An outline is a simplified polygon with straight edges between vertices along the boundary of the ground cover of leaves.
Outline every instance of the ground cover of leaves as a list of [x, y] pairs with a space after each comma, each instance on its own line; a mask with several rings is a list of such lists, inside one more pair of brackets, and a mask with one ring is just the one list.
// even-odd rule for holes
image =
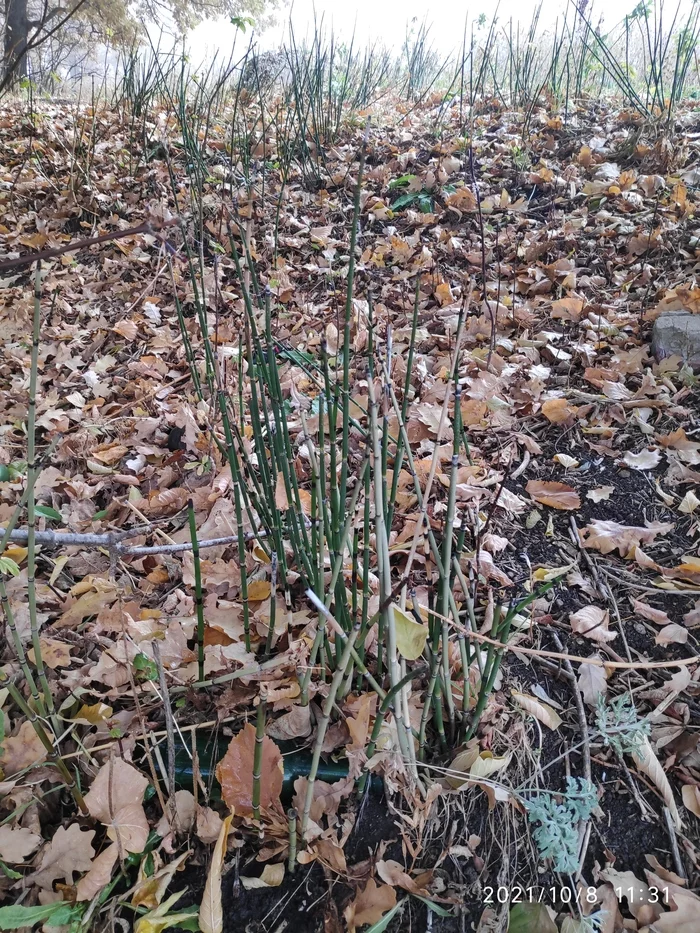
[[[273, 670], [200, 691], [186, 688], [197, 677], [192, 553], [131, 555], [78, 544], [39, 547], [38, 604], [43, 655], [63, 731], [59, 748], [86, 792], [87, 817], [78, 813], [29, 722], [3, 692], [4, 737], [0, 746], [0, 891], [6, 905], [83, 904], [85, 928], [120, 929], [120, 916], [147, 933], [200, 901], [216, 914], [216, 885], [223, 889], [223, 929], [275, 929], [285, 919], [300, 930], [362, 929], [402, 903], [396, 929], [423, 929], [430, 899], [432, 929], [502, 929], [511, 907], [488, 890], [562, 889], [574, 881], [556, 876], [529, 836], [518, 787], [564, 789], [566, 776], [583, 774], [581, 698], [599, 807], [589, 826], [579, 882], [596, 890], [580, 910], [598, 914], [601, 930], [699, 930], [700, 758], [697, 665], [669, 663], [696, 657], [700, 619], [700, 433], [697, 380], [677, 356], [657, 362], [649, 351], [652, 321], [667, 309], [699, 313], [697, 206], [699, 116], [681, 108], [667, 132], [642, 126], [634, 112], [590, 102], [564, 114], [536, 108], [529, 118], [487, 102], [475, 117], [472, 162], [453, 113], [435, 133], [436, 101], [407, 112], [398, 102], [374, 116], [362, 191], [352, 335], [354, 415], [366, 410], [367, 293], [371, 290], [377, 339], [392, 331], [394, 384], [401, 399], [416, 279], [419, 284], [418, 332], [407, 428], [423, 489], [436, 443], [440, 449], [428, 514], [436, 534], [443, 528], [453, 443], [449, 423], [438, 436], [458, 316], [469, 301], [459, 376], [472, 460], [460, 459], [457, 511], [468, 530], [489, 519], [477, 552], [468, 536], [462, 568], [478, 575], [479, 616], [488, 630], [489, 599], [561, 578], [511, 634], [509, 651], [474, 738], [455, 765], [463, 780], [441, 776], [454, 757], [434, 753], [427, 800], [414, 790], [388, 740], [371, 762], [387, 786], [358, 803], [353, 793], [376, 712], [376, 695], [360, 691], [344, 698], [323, 753], [350, 763], [350, 777], [320, 786], [311, 817], [317, 829], [292, 877], [284, 870], [289, 840], [277, 739], [312, 744], [326, 684], [314, 676], [310, 707], [300, 707], [300, 681], [318, 619], [304, 595], [278, 605]], [[37, 416], [39, 449], [56, 444], [37, 481], [41, 529], [80, 533], [122, 532], [152, 522], [129, 546], [188, 543], [186, 501], [194, 504], [200, 540], [236, 534], [231, 480], [192, 385], [174, 306], [176, 288], [196, 352], [202, 353], [184, 255], [191, 193], [176, 125], [162, 113], [145, 122], [146, 150], [130, 135], [129, 120], [116, 112], [44, 103], [32, 119], [18, 106], [0, 112], [0, 234], [4, 259], [153, 221], [153, 231], [80, 250], [44, 263]], [[208, 238], [194, 245], [204, 259], [210, 330], [222, 363], [238, 361], [244, 311], [221, 208], [239, 210], [261, 282], [271, 290], [298, 479], [308, 487], [301, 414], [314, 432], [314, 385], [291, 351], [338, 353], [357, 160], [364, 129], [358, 123], [328, 147], [322, 188], [293, 177], [280, 211], [278, 249], [272, 236], [276, 169], [264, 167], [269, 200], [238, 192], [221, 159], [227, 127], [213, 126], [203, 151], [211, 164], [204, 202]], [[0, 524], [9, 520], [23, 488], [33, 286], [31, 269], [7, 270], [0, 294]], [[251, 546], [247, 555], [254, 645], [245, 651], [237, 548], [225, 545], [202, 552], [207, 678], [253, 664], [268, 631], [271, 568]], [[166, 730], [154, 638], [182, 735], [200, 737], [202, 778], [167, 800]], [[597, 702], [627, 692], [651, 726], [647, 743], [636, 755], [617, 755], [595, 730]], [[393, 567], [399, 580], [419, 517], [410, 474], [403, 469], [390, 541]], [[261, 835], [251, 811], [255, 705], [268, 701]], [[7, 581], [9, 603], [22, 639], [28, 641], [26, 548], [17, 541], [5, 552], [21, 570]], [[236, 734], [220, 773], [235, 811], [227, 853], [220, 841], [228, 808], [216, 796], [213, 769]], [[551, 930], [569, 912], [555, 892], [544, 897], [551, 913], [522, 913], [532, 929]], [[158, 235], [156, 220], [175, 210], [163, 145], [170, 151], [184, 224]], [[418, 603], [426, 603], [432, 569], [422, 546], [412, 572]], [[427, 684], [423, 673], [413, 683], [410, 715], [419, 721]], [[1, 644], [4, 670], [18, 671], [8, 637]], [[606, 662], [561, 664], [561, 652]], [[303, 807], [304, 777], [295, 784], [293, 803]], [[150, 764], [143, 752], [145, 733], [155, 737]], [[655, 904], [648, 887], [667, 889]], [[219, 745], [207, 770], [213, 734]]]

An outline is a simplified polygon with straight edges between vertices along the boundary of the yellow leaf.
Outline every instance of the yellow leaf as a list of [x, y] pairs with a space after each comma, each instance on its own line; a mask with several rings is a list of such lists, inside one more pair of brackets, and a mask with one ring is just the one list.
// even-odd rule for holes
[[223, 933], [223, 919], [221, 881], [221, 876], [226, 850], [227, 838], [233, 814], [231, 813], [223, 821], [215, 847], [199, 911], [199, 925], [202, 933]]
[[19, 565], [22, 563], [27, 556], [28, 552], [27, 548], [16, 545], [10, 545], [4, 550], [4, 555], [12, 560]]
[[477, 758], [472, 765], [469, 772], [470, 777], [488, 778], [492, 774], [506, 767], [509, 763], [512, 756], [509, 754], [502, 757], [495, 757], [489, 752], [482, 752]]
[[396, 643], [399, 654], [407, 660], [415, 660], [420, 657], [425, 647], [428, 633], [427, 626], [421, 625], [396, 606], [392, 606], [396, 636]]
[[271, 589], [270, 582], [266, 580], [255, 580], [248, 584], [248, 598], [253, 601], [261, 601], [268, 598], [270, 595]]
[[83, 705], [78, 711], [73, 720], [76, 722], [85, 722], [92, 725], [101, 725], [113, 715], [113, 708], [105, 704], [99, 702], [92, 705]]

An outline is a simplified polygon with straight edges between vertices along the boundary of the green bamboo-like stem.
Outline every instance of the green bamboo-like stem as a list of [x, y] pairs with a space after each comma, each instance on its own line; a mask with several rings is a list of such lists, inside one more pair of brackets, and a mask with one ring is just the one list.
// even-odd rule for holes
[[[453, 559], [453, 568], [457, 579], [460, 584], [465, 604], [467, 608], [467, 618], [465, 622], [465, 627], [470, 631], [477, 631], [478, 628], [475, 613], [473, 600], [471, 592], [456, 555]], [[480, 672], [483, 673], [483, 664], [480, 653], [476, 648], [475, 655]], [[467, 651], [470, 651], [469, 646], [467, 646]]]
[[462, 725], [461, 732], [463, 736], [466, 732], [466, 716], [469, 708], [470, 696], [470, 662], [465, 635], [461, 631], [458, 635], [458, 643], [462, 665], [463, 679], [462, 718]]
[[188, 517], [190, 536], [192, 544], [192, 549], [195, 585], [195, 603], [197, 622], [198, 666], [198, 674], [199, 680], [204, 680], [204, 649], [205, 627], [202, 587], [201, 565], [194, 508], [191, 498], [188, 502]]
[[[373, 444], [374, 466], [373, 476], [375, 501], [375, 537], [377, 545], [378, 572], [380, 584], [380, 599], [383, 606], [382, 615], [385, 625], [387, 660], [390, 682], [392, 687], [398, 684], [401, 679], [396, 637], [396, 630], [391, 599], [391, 570], [382, 490], [381, 467], [381, 445], [377, 420], [377, 402], [372, 377], [368, 381], [371, 433]], [[400, 751], [415, 780], [418, 780], [413, 744], [404, 721], [401, 704], [396, 704], [395, 717]]]
[[362, 183], [370, 125], [368, 118], [359, 157], [359, 162], [353, 209], [353, 217], [350, 230], [349, 259], [347, 278], [343, 345], [342, 417], [342, 458], [339, 491], [339, 505], [342, 510], [346, 499], [349, 459], [349, 410], [350, 384], [349, 379], [350, 363], [351, 326], [353, 306], [353, 298], [357, 237], [359, 223]]
[[39, 466], [36, 460], [36, 401], [38, 377], [38, 362], [41, 316], [41, 264], [38, 260], [35, 277], [34, 292], [34, 305], [27, 426], [27, 522], [28, 528], [27, 549], [27, 573], [28, 603], [32, 645], [34, 653], [34, 663], [43, 695], [45, 708], [51, 718], [55, 732], [59, 733], [59, 724], [55, 714], [55, 706], [47, 678], [42, 656], [39, 630], [36, 583], [36, 540], [35, 485], [38, 474]]
[[[326, 612], [332, 601], [337, 580], [341, 577], [344, 553], [353, 525], [356, 506], [359, 495], [362, 490], [365, 476], [369, 466], [368, 461], [365, 460], [351, 498], [347, 516], [340, 540], [339, 550], [334, 561], [328, 593], [321, 604]], [[308, 666], [302, 685], [302, 696], [308, 696], [308, 688], [313, 669], [321, 646], [324, 640], [326, 631], [326, 615], [320, 611], [317, 632], [310, 652]], [[356, 651], [353, 657], [356, 663], [359, 657]], [[320, 598], [314, 593], [315, 600]]]
[[11, 677], [4, 672], [0, 670], [0, 687], [6, 687], [10, 695], [17, 706], [32, 725], [37, 736], [46, 750], [48, 760], [59, 772], [82, 814], [88, 816], [88, 810], [79, 787], [69, 771], [35, 711], [28, 705]]
[[46, 717], [46, 711], [31, 670], [22, 641], [16, 627], [12, 610], [9, 601], [3, 577], [0, 574], [0, 599], [7, 626], [10, 631], [14, 648], [24, 676], [30, 691], [32, 699], [40, 716]]
[[277, 553], [273, 551], [271, 557], [270, 571], [271, 575], [270, 608], [269, 622], [264, 655], [265, 658], [269, 657], [271, 652], [275, 629], [276, 619], [276, 606], [277, 574], [278, 566]]
[[[27, 482], [15, 507], [3, 531], [2, 537], [0, 539], [0, 556], [2, 556], [12, 539], [12, 534], [16, 529], [20, 518], [27, 504], [31, 485]], [[37, 470], [41, 469], [45, 463], [50, 462], [53, 453], [58, 442], [57, 436], [51, 442], [48, 447], [41, 456], [37, 456], [36, 460], [37, 464]]]
[[[366, 752], [366, 758], [370, 760], [376, 749], [376, 745], [386, 714], [393, 705], [396, 697], [404, 687], [408, 686], [413, 680], [423, 675], [425, 668], [417, 667], [409, 672], [393, 687], [389, 690], [379, 706]], [[358, 781], [358, 791], [361, 795], [365, 788], [368, 777], [369, 771], [365, 770]]]
[[265, 735], [266, 713], [266, 701], [261, 698], [259, 702], [257, 713], [253, 768], [252, 795], [252, 802], [253, 818], [259, 823], [260, 817], [261, 781], [263, 753], [263, 746]]
[[239, 565], [241, 577], [241, 600], [243, 608], [244, 636], [246, 651], [251, 652], [250, 627], [250, 614], [247, 583], [246, 554], [245, 537], [243, 533], [243, 520], [241, 496], [241, 483], [238, 459], [235, 451], [233, 436], [226, 406], [226, 400], [222, 391], [219, 395], [219, 406], [222, 413], [226, 443], [226, 449], [228, 461], [231, 472], [237, 528]]
[[[410, 399], [409, 398], [417, 329], [420, 291], [420, 276], [417, 276], [413, 310], [411, 333], [406, 369], [401, 410], [402, 422], [406, 421]], [[391, 492], [387, 510], [387, 527], [391, 528], [392, 526], [399, 479], [404, 457], [403, 436], [400, 432], [396, 445], [396, 451], [393, 469], [393, 475]]]
[[330, 685], [329, 692], [322, 709], [322, 716], [317, 725], [317, 732], [308, 779], [301, 825], [301, 837], [305, 839], [313, 800], [315, 779], [317, 774], [323, 745], [330, 721], [331, 714], [336, 701], [337, 692], [345, 675], [346, 669], [351, 657], [352, 651], [360, 630], [360, 626], [358, 622], [353, 628], [345, 644], [341, 658]]
[[[453, 430], [453, 448], [442, 558], [444, 572], [442, 577], [441, 612], [446, 617], [450, 610], [450, 599], [452, 572], [453, 534], [456, 509], [456, 492], [458, 476], [461, 433], [461, 389], [458, 381], [455, 380]], [[442, 650], [443, 668], [442, 673], [443, 687], [451, 727], [454, 731], [455, 715], [449, 661], [449, 631], [448, 622], [444, 619], [442, 623]]]
[[[348, 635], [342, 629], [323, 603], [311, 589], [306, 590], [306, 596], [321, 613], [325, 616], [326, 620], [331, 621], [334, 632], [340, 637], [342, 644], [347, 645]], [[385, 697], [386, 693], [366, 666], [353, 645], [351, 652], [351, 656], [358, 670], [367, 681], [371, 688], [382, 699]], [[378, 617], [378, 613], [370, 621], [370, 627]]]
[[439, 663], [439, 658], [434, 652], [431, 658], [430, 676], [420, 720], [419, 729], [419, 748], [418, 757], [421, 762], [425, 761], [426, 731], [431, 709], [433, 708], [433, 697], [437, 686]]
[[296, 866], [297, 844], [297, 810], [291, 807], [287, 812], [288, 824], [288, 830], [289, 848], [287, 866], [287, 870], [291, 876], [295, 873]]

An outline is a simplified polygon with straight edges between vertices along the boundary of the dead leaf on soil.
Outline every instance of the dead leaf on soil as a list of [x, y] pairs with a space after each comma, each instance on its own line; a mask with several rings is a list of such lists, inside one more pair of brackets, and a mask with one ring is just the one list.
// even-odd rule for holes
[[634, 549], [641, 544], [649, 544], [654, 542], [657, 536], [667, 534], [675, 528], [674, 523], [654, 522], [648, 522], [647, 527], [627, 526], [614, 521], [594, 520], [580, 532], [584, 548], [599, 550], [603, 554], [607, 554], [617, 550], [622, 557], [633, 556]]
[[570, 623], [573, 632], [596, 641], [603, 643], [611, 641], [617, 637], [616, 633], [609, 631], [610, 622], [609, 611], [595, 606], [588, 606], [570, 615]]
[[226, 850], [229, 829], [233, 816], [233, 812], [224, 818], [211, 860], [209, 872], [202, 897], [198, 917], [201, 933], [223, 933], [223, 919], [221, 877]]
[[535, 501], [559, 510], [578, 510], [581, 506], [581, 500], [576, 490], [566, 484], [552, 481], [529, 480], [526, 486], [526, 490]]
[[554, 730], [558, 729], [562, 722], [561, 718], [555, 710], [550, 706], [532, 696], [521, 693], [515, 691], [511, 691], [512, 698], [531, 715], [537, 719], [550, 729]]
[[344, 915], [348, 929], [348, 933], [355, 933], [356, 928], [379, 922], [384, 914], [393, 908], [397, 903], [396, 891], [392, 885], [377, 885], [374, 879], [370, 878], [366, 885], [357, 895], [345, 910]]

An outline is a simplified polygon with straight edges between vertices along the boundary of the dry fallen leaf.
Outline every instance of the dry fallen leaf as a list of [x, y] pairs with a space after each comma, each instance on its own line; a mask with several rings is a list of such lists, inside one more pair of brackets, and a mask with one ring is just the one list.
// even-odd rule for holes
[[35, 764], [43, 762], [46, 758], [46, 750], [42, 742], [37, 735], [35, 730], [30, 722], [24, 720], [15, 736], [6, 737], [0, 745], [0, 764], [7, 778]]
[[354, 933], [357, 927], [378, 923], [384, 915], [396, 905], [397, 900], [395, 888], [391, 885], [377, 885], [374, 879], [370, 878], [366, 885], [357, 895], [353, 901], [347, 907], [344, 914], [348, 928], [348, 933]]
[[245, 890], [251, 890], [263, 888], [279, 887], [283, 882], [285, 874], [285, 867], [284, 863], [278, 863], [274, 864], [266, 864], [260, 877], [251, 877], [241, 876], [241, 882]]
[[610, 620], [608, 611], [594, 606], [588, 606], [570, 615], [570, 623], [573, 632], [596, 641], [604, 643], [616, 639], [616, 633], [608, 631]]
[[689, 635], [688, 630], [679, 624], [671, 623], [658, 632], [655, 637], [655, 643], [660, 645], [675, 644], [683, 644], [687, 643]]
[[[591, 664], [581, 664], [579, 668], [579, 674], [577, 680], [577, 687], [581, 693], [585, 702], [588, 706], [595, 707], [597, 704], [599, 696], [605, 696], [607, 692], [607, 673], [606, 668]], [[600, 655], [595, 653], [592, 657], [600, 660]]]
[[100, 769], [93, 782], [89, 793], [85, 795], [85, 802], [92, 817], [106, 825], [108, 837], [129, 852], [142, 852], [149, 834], [149, 826], [143, 806], [143, 796], [149, 780], [135, 768], [119, 757], [106, 762]]
[[570, 406], [566, 399], [562, 398], [555, 399], [549, 399], [543, 402], [542, 407], [542, 413], [551, 423], [560, 424], [573, 420], [578, 408]]
[[581, 506], [581, 500], [576, 490], [566, 484], [550, 481], [530, 480], [526, 486], [526, 490], [535, 501], [559, 510], [578, 510]]
[[660, 625], [668, 625], [671, 621], [666, 612], [655, 608], [646, 603], [641, 600], [632, 597], [630, 601], [636, 613], [646, 619]]
[[594, 520], [580, 532], [584, 548], [595, 549], [606, 555], [617, 549], [622, 557], [631, 556], [638, 545], [653, 543], [657, 536], [666, 534], [674, 529], [674, 523], [653, 522], [647, 523], [647, 527], [626, 526], [614, 521]]
[[682, 788], [682, 797], [684, 806], [697, 817], [700, 818], [700, 788], [696, 785], [684, 784]]
[[672, 816], [675, 826], [679, 832], [682, 828], [682, 823], [669, 780], [646, 735], [631, 755], [640, 771], [648, 777], [657, 787]]
[[603, 501], [607, 501], [615, 490], [615, 487], [607, 485], [605, 486], [599, 486], [586, 492], [586, 497], [596, 503]]
[[537, 719], [550, 729], [554, 730], [558, 729], [562, 722], [561, 718], [555, 710], [547, 704], [531, 696], [521, 693], [515, 691], [511, 691], [512, 698], [531, 715]]
[[35, 851], [42, 841], [42, 837], [26, 828], [20, 827], [14, 828], [6, 823], [0, 827], [0, 859], [13, 864], [22, 862]]
[[629, 467], [634, 470], [643, 471], [654, 469], [660, 462], [661, 456], [658, 450], [646, 449], [636, 454], [631, 452], [626, 452], [621, 459]]
[[[216, 776], [221, 785], [223, 798], [229, 808], [241, 815], [251, 815], [252, 810], [253, 767], [256, 729], [249, 722], [230, 742], [226, 753], [216, 767]], [[283, 766], [282, 755], [274, 742], [266, 736], [263, 741], [260, 804], [261, 808], [265, 809], [279, 802], [283, 779]]]
[[95, 836], [95, 830], [83, 831], [77, 823], [72, 823], [67, 828], [59, 827], [47, 847], [43, 850], [38, 870], [27, 878], [43, 889], [52, 892], [54, 882], [59, 879], [63, 879], [69, 884], [73, 884], [73, 873], [87, 871], [91, 868], [94, 852], [92, 841]]
[[76, 897], [77, 901], [90, 901], [105, 888], [111, 879], [113, 870], [118, 860], [119, 854], [119, 848], [116, 843], [112, 843], [101, 852], [94, 860], [87, 874], [82, 877], [78, 883]]
[[198, 918], [201, 933], [223, 933], [223, 919], [221, 881], [221, 876], [226, 850], [228, 835], [233, 816], [231, 812], [222, 822], [220, 832], [212, 856], [208, 875], [200, 906]]

